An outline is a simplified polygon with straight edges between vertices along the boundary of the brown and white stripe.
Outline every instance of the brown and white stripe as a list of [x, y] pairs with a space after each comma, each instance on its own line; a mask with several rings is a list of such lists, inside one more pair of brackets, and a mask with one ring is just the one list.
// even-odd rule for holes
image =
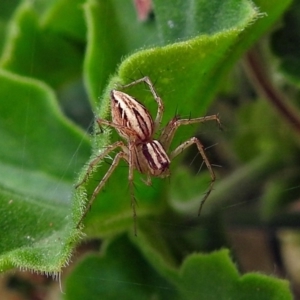
[[[154, 123], [152, 118], [150, 114], [146, 108], [142, 104], [132, 97], [122, 92], [115, 90], [111, 90], [111, 97], [112, 119], [113, 123], [123, 126], [130, 129], [134, 131], [139, 141], [144, 141], [151, 140], [153, 135], [154, 127]], [[117, 130], [122, 136], [126, 138], [131, 138], [127, 134], [125, 130], [117, 129]]]
[[151, 173], [151, 175], [155, 176], [159, 176], [163, 174], [169, 167], [170, 163], [170, 160], [164, 149], [158, 140], [153, 140], [153, 141], [142, 144], [142, 152], [148, 164], [148, 169]]

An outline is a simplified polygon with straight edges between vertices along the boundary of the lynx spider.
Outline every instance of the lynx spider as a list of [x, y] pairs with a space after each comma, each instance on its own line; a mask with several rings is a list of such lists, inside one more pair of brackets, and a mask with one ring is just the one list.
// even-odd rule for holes
[[211, 165], [206, 155], [202, 143], [194, 136], [181, 144], [168, 155], [167, 153], [176, 131], [182, 125], [186, 125], [211, 121], [216, 121], [220, 128], [221, 125], [218, 115], [213, 115], [191, 119], [181, 119], [177, 116], [170, 120], [162, 131], [160, 136], [156, 140], [154, 136], [160, 128], [164, 109], [163, 101], [158, 95], [150, 79], [146, 76], [121, 87], [124, 89], [143, 82], [147, 84], [158, 106], [155, 121], [152, 117], [146, 107], [131, 96], [118, 90], [112, 90], [110, 94], [112, 122], [98, 118], [96, 120], [100, 128], [104, 125], [114, 128], [118, 133], [127, 143], [123, 141], [118, 141], [110, 145], [89, 164], [87, 171], [82, 181], [77, 184], [76, 188], [83, 184], [88, 178], [96, 165], [111, 152], [120, 147], [121, 149], [114, 158], [110, 167], [95, 189], [80, 220], [77, 225], [79, 226], [89, 210], [93, 202], [119, 163], [122, 158], [129, 164], [129, 174], [128, 178], [131, 197], [131, 205], [133, 210], [134, 226], [134, 231], [136, 235], [136, 212], [133, 181], [133, 173], [135, 169], [147, 176], [146, 184], [151, 186], [151, 177], [166, 177], [170, 175], [169, 166], [172, 160], [188, 147], [195, 144], [210, 174], [211, 180], [210, 185], [202, 200], [197, 214], [200, 215], [202, 207], [212, 190], [216, 177]]

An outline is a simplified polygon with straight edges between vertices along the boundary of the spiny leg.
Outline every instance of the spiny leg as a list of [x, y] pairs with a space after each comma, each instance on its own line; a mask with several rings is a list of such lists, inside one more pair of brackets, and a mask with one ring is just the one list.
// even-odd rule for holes
[[118, 147], [120, 147], [124, 150], [125, 145], [124, 144], [122, 141], [119, 141], [109, 146], [100, 154], [93, 160], [90, 162], [86, 173], [84, 177], [80, 182], [75, 185], [75, 188], [77, 188], [84, 183], [85, 183], [88, 178], [96, 165], [106, 156], [111, 152]]
[[222, 128], [221, 122], [219, 118], [219, 115], [210, 115], [212, 116], [207, 116], [198, 118], [188, 119], [182, 119], [178, 121], [180, 121], [180, 125], [186, 125], [198, 123], [204, 123], [210, 121], [216, 121], [220, 129], [221, 128]]
[[87, 213], [90, 209], [95, 199], [115, 169], [118, 165], [120, 161], [122, 158], [126, 160], [128, 159], [127, 155], [126, 153], [122, 151], [123, 152], [119, 152], [115, 157], [110, 167], [102, 179], [93, 192], [93, 193], [86, 207], [84, 212], [76, 226], [78, 228]]
[[216, 121], [220, 129], [221, 128], [222, 128], [220, 120], [218, 114], [213, 115], [207, 116], [197, 118], [181, 119], [177, 121], [180, 123], [179, 126], [182, 125], [186, 125], [198, 123], [204, 123], [210, 121]]
[[[118, 141], [111, 145], [106, 148], [105, 151], [100, 154], [91, 162], [90, 163], [86, 173], [84, 177], [80, 182], [75, 185], [75, 188], [77, 188], [85, 182], [90, 175], [90, 174], [95, 166], [107, 155], [116, 148], [119, 147], [121, 147], [125, 152], [126, 147], [122, 141]], [[115, 128], [119, 128], [124, 129], [124, 126], [121, 126], [117, 124], [115, 124], [109, 121], [98, 118], [96, 120], [100, 129], [102, 124]], [[129, 129], [128, 130], [130, 133], [133, 132]]]
[[141, 78], [130, 83], [126, 85], [122, 86], [122, 88], [126, 88], [140, 83], [143, 82], [147, 84], [154, 98], [158, 105], [157, 116], [156, 114], [155, 123], [155, 127], [154, 131], [155, 131], [160, 128], [164, 107], [162, 100], [158, 95], [155, 89], [153, 84], [148, 76], [144, 76], [146, 77]]
[[[135, 205], [136, 203], [134, 195], [133, 176], [133, 171], [135, 168], [133, 159], [133, 155], [132, 155], [134, 147], [134, 142], [129, 140], [128, 139], [129, 143], [128, 149], [122, 142], [122, 148], [124, 153], [126, 153], [126, 160], [128, 160], [129, 168], [129, 187], [131, 199], [131, 205], [133, 210], [134, 228], [134, 234], [137, 235], [136, 216], [136, 209]], [[131, 129], [121, 125], [105, 120], [99, 118], [95, 120], [98, 124], [100, 128], [102, 124], [103, 125], [106, 125], [112, 127], [116, 129], [122, 129], [123, 131], [127, 131], [128, 136], [135, 136], [135, 131]]]
[[132, 143], [130, 143], [128, 147], [129, 151], [129, 156], [128, 160], [129, 166], [129, 174], [128, 178], [129, 184], [129, 188], [131, 200], [131, 204], [133, 212], [134, 228], [134, 235], [137, 236], [137, 232], [136, 215], [136, 201], [134, 195], [134, 185], [133, 180], [134, 170], [134, 166], [133, 153], [135, 145]]
[[164, 148], [167, 150], [169, 147], [173, 139], [175, 133], [178, 128], [182, 125], [187, 125], [199, 123], [204, 123], [210, 121], [216, 121], [220, 129], [221, 127], [222, 129], [220, 120], [218, 116], [219, 115], [211, 115], [209, 116], [202, 117], [190, 119], [181, 119], [177, 116], [174, 117], [166, 126], [162, 132], [161, 136], [160, 136], [159, 140]]
[[215, 180], [216, 179], [215, 174], [209, 161], [205, 153], [203, 146], [199, 140], [195, 137], [192, 137], [192, 138], [183, 143], [176, 148], [170, 155], [171, 160], [181, 153], [187, 148], [193, 144], [196, 144], [198, 150], [201, 155], [206, 166], [210, 174], [211, 178], [211, 182], [208, 190], [205, 195], [201, 201], [200, 206], [198, 212], [198, 217], [200, 214], [203, 206], [206, 200], [212, 191]]

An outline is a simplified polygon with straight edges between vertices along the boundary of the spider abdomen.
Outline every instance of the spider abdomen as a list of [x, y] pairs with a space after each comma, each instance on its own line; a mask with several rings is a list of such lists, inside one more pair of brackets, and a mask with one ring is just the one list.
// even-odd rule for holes
[[158, 140], [153, 140], [148, 142], [140, 144], [140, 152], [138, 149], [137, 161], [138, 159], [138, 168], [141, 167], [142, 173], [149, 174], [153, 176], [168, 176], [169, 172], [170, 159], [162, 146]]

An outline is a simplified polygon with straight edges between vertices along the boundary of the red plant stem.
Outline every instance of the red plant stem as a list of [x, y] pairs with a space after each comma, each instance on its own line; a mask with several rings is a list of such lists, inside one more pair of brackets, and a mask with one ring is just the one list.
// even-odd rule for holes
[[271, 104], [286, 121], [290, 124], [294, 131], [300, 134], [300, 116], [296, 108], [291, 105], [286, 97], [274, 86], [272, 81], [266, 70], [264, 62], [259, 52], [255, 47], [246, 54], [246, 67], [248, 75], [250, 76], [255, 86], [259, 93], [263, 95], [265, 99], [269, 101]]

